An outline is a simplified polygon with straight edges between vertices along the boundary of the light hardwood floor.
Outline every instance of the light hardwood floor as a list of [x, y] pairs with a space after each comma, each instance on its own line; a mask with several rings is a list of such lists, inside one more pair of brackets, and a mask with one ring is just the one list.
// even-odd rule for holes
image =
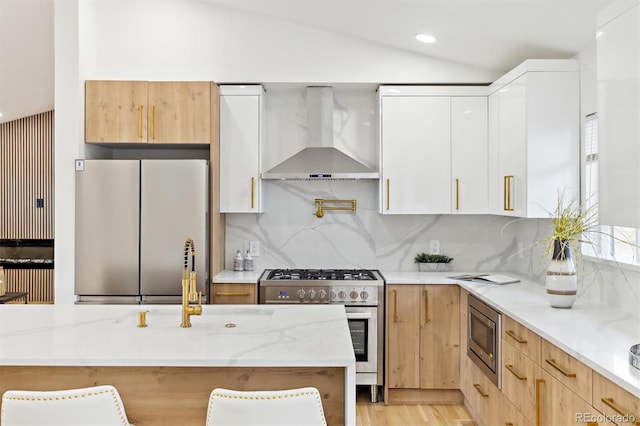
[[370, 403], [368, 391], [363, 392], [359, 389], [357, 397], [356, 408], [356, 426], [412, 426], [416, 425], [439, 426], [471, 426], [475, 425], [470, 415], [464, 407], [459, 405], [384, 405], [384, 402]]

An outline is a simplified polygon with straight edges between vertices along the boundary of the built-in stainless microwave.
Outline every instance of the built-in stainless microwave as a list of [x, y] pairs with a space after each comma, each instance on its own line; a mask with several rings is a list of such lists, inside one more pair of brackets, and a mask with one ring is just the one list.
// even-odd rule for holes
[[468, 321], [467, 354], [480, 369], [500, 390], [501, 387], [501, 314], [482, 301], [470, 294], [468, 300]]

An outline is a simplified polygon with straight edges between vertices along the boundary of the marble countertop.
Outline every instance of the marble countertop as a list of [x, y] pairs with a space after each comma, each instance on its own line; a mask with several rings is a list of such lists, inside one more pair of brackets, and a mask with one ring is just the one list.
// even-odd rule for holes
[[[203, 315], [191, 317], [192, 328], [181, 328], [181, 305], [0, 305], [0, 365], [77, 366], [198, 366], [209, 367], [234, 366], [271, 367], [292, 366], [296, 367], [343, 366], [355, 371], [355, 359], [344, 308], [338, 305], [281, 305], [203, 305]], [[147, 310], [147, 328], [137, 328], [138, 312]], [[232, 329], [224, 326], [231, 323], [236, 324]]]
[[628, 352], [631, 345], [640, 343], [640, 314], [621, 311], [601, 303], [578, 298], [571, 309], [559, 309], [550, 307], [543, 284], [530, 281], [516, 274], [500, 272], [500, 274], [518, 277], [522, 282], [504, 285], [484, 284], [454, 280], [446, 277], [463, 274], [466, 272], [438, 272], [434, 273], [381, 271], [387, 284], [458, 284], [504, 314], [519, 322], [626, 390], [640, 398], [640, 371], [628, 364]]
[[251, 271], [242, 271], [224, 270], [215, 275], [212, 280], [212, 283], [223, 283], [256, 284], [264, 271], [265, 270], [261, 270]]

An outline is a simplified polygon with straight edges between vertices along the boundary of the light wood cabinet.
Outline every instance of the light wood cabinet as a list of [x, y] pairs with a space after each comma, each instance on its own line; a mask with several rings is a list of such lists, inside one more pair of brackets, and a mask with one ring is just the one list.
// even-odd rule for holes
[[261, 85], [223, 86], [220, 89], [220, 180], [225, 184], [220, 187], [220, 206], [221, 212], [245, 213], [262, 213], [261, 167], [260, 160], [263, 126], [263, 101], [262, 97], [264, 90]]
[[504, 314], [502, 317], [502, 336], [503, 342], [511, 345], [525, 355], [535, 363], [540, 364], [541, 339], [538, 335], [519, 323]]
[[612, 419], [617, 425], [640, 425], [640, 399], [615, 384], [598, 373], [593, 372], [593, 387], [592, 391], [593, 397], [593, 406], [601, 412]]
[[[387, 320], [386, 371], [385, 390], [409, 389], [422, 390], [458, 390], [460, 385], [460, 339], [459, 316], [459, 288], [455, 285], [387, 285]], [[398, 402], [402, 397], [395, 398], [392, 393], [385, 401], [390, 402]], [[461, 395], [457, 392], [452, 392], [451, 397], [459, 400]]]
[[561, 383], [586, 401], [592, 402], [592, 370], [588, 367], [559, 348], [543, 339], [541, 350], [541, 367], [554, 377]]
[[489, 157], [490, 167], [497, 168], [498, 173], [491, 172], [489, 185], [490, 199], [493, 204], [488, 208], [491, 212], [509, 216], [536, 218], [547, 218], [556, 206], [558, 194], [564, 194], [565, 200], [578, 200], [580, 156], [579, 76], [577, 62], [569, 60], [547, 61], [528, 60], [495, 82], [490, 86], [489, 107]]
[[136, 81], [85, 81], [85, 143], [148, 143], [171, 144], [210, 144], [212, 131], [212, 82], [158, 82]]
[[212, 283], [210, 288], [211, 302], [213, 304], [257, 304], [258, 295], [257, 284], [251, 283]]

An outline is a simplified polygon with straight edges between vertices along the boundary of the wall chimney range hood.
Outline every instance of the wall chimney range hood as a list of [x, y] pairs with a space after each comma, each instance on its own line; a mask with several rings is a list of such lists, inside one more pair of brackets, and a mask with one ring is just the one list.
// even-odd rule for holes
[[333, 87], [320, 86], [306, 87], [307, 120], [308, 136], [307, 147], [303, 149], [276, 166], [261, 175], [262, 179], [269, 180], [312, 180], [331, 179], [335, 180], [378, 179], [379, 173], [343, 152], [334, 146], [333, 129]]

